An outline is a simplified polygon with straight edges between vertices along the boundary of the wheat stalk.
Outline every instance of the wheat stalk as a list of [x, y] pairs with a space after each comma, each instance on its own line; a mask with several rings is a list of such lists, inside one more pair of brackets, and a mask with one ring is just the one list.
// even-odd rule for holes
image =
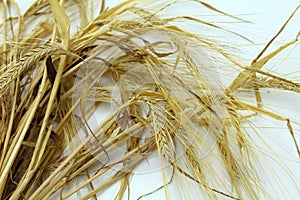
[[62, 50], [60, 47], [50, 46], [44, 45], [46, 46], [38, 47], [34, 49], [33, 49], [29, 52], [25, 53], [25, 55], [20, 58], [16, 61], [11, 63], [7, 66], [6, 67], [1, 69], [0, 74], [1, 72], [0, 81], [0, 90], [3, 91], [7, 88], [7, 86], [19, 76], [20, 76], [25, 73], [26, 73], [26, 71], [31, 69], [40, 61], [48, 56], [53, 55], [51, 54], [62, 52]]

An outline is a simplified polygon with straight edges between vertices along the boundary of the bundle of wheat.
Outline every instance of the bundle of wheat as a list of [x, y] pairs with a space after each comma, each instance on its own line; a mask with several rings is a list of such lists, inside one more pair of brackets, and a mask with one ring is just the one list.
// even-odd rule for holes
[[[257, 147], [247, 126], [252, 124], [251, 119], [262, 116], [285, 122], [299, 157], [299, 149], [291, 120], [265, 108], [261, 96], [261, 88], [270, 88], [300, 93], [300, 83], [262, 68], [265, 64], [283, 51], [296, 45], [299, 36], [266, 55], [268, 49], [285, 28], [299, 7], [297, 9], [248, 67], [240, 62], [241, 58], [229, 52], [233, 47], [213, 37], [216, 30], [249, 41], [245, 36], [211, 22], [189, 15], [167, 16], [164, 11], [189, 4], [203, 10], [227, 17], [231, 20], [246, 23], [247, 21], [219, 10], [211, 5], [198, 0], [178, 1], [159, 0], [155, 1], [129, 0], [107, 9], [104, 0], [98, 2], [91, 0], [36, 0], [22, 15], [16, 1], [0, 1], [2, 17], [1, 32], [2, 32], [0, 82], [0, 131], [0, 199], [48, 199], [54, 195], [61, 199], [98, 199], [96, 195], [117, 182], [120, 187], [114, 199], [130, 198], [130, 180], [138, 166], [156, 153], [160, 159], [163, 185], [138, 199], [148, 196], [161, 189], [165, 191], [165, 199], [173, 199], [168, 189], [170, 182], [176, 182], [183, 199], [198, 199], [186, 186], [193, 183], [193, 189], [210, 199], [274, 199], [274, 195], [267, 191], [261, 181], [257, 166], [252, 162], [262, 162], [257, 154]], [[228, 84], [223, 83], [220, 74], [230, 72], [238, 75]], [[240, 91], [255, 92], [256, 104], [240, 96]], [[96, 116], [96, 112], [107, 113], [102, 121]], [[85, 189], [84, 195], [79, 198], [76, 194]], [[100, 184], [94, 185], [94, 179], [102, 179]], [[258, 131], [259, 127], [253, 126], [251, 131]]]

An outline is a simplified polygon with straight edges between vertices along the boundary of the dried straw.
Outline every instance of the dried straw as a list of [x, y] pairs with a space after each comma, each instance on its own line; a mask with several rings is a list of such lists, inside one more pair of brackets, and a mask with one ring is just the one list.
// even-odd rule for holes
[[[1, 32], [2, 32], [0, 82], [0, 131], [0, 199], [48, 199], [53, 195], [62, 199], [70, 199], [85, 187], [88, 192], [74, 198], [87, 199], [97, 199], [97, 194], [119, 181], [120, 187], [114, 199], [123, 199], [130, 187], [130, 180], [138, 166], [147, 161], [149, 155], [157, 152], [162, 163], [163, 186], [145, 195], [150, 195], [164, 187], [167, 199], [172, 197], [167, 189], [175, 181], [181, 187], [177, 189], [189, 199], [195, 199], [188, 193], [185, 180], [192, 180], [208, 199], [273, 199], [275, 194], [269, 194], [262, 184], [253, 160], [259, 158], [254, 152], [258, 148], [245, 128], [250, 119], [260, 115], [286, 122], [287, 128], [294, 142], [296, 152], [300, 155], [295, 133], [290, 119], [265, 109], [259, 88], [272, 88], [300, 93], [300, 83], [283, 76], [276, 75], [263, 68], [268, 62], [283, 51], [295, 45], [299, 36], [266, 55], [267, 51], [274, 41], [284, 30], [299, 8], [295, 9], [291, 16], [249, 66], [240, 63], [238, 58], [228, 51], [229, 47], [221, 41], [211, 39], [200, 31], [196, 33], [189, 31], [190, 24], [200, 30], [224, 31], [249, 42], [248, 37], [196, 16], [167, 16], [160, 13], [177, 6], [190, 4], [211, 13], [227, 17], [231, 20], [246, 23], [247, 21], [221, 11], [207, 3], [195, 0], [187, 1], [156, 1], [128, 0], [114, 7], [106, 9], [104, 0], [98, 2], [73, 0], [36, 0], [22, 16], [15, 1], [0, 1], [2, 17]], [[230, 84], [224, 85], [220, 80], [218, 69], [222, 63], [227, 63], [226, 71], [242, 70]], [[110, 105], [111, 111], [101, 123], [92, 124], [96, 111], [104, 112], [103, 105]], [[256, 94], [256, 106], [239, 97], [239, 93], [245, 90]], [[85, 136], [71, 148], [79, 133]], [[94, 185], [94, 179], [103, 179], [102, 184]], [[16, 16], [10, 16], [12, 8], [18, 11]], [[171, 180], [167, 173], [167, 169], [173, 169]], [[71, 35], [71, 29], [75, 24], [79, 27]], [[101, 10], [95, 17], [90, 14], [96, 10]], [[250, 111], [252, 115], [242, 115], [243, 111]], [[121, 149], [122, 153], [117, 156], [113, 153]], [[219, 175], [218, 170], [224, 171], [225, 176]], [[79, 179], [75, 187], [69, 186]], [[175, 24], [179, 22], [184, 22], [183, 26]], [[97, 166], [97, 173], [91, 170]], [[207, 135], [211, 138], [209, 143]]]

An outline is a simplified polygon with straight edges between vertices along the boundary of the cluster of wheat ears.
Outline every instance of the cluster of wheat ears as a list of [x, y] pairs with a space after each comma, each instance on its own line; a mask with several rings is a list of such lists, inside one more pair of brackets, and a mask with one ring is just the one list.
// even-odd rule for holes
[[[298, 123], [265, 108], [261, 94], [263, 87], [300, 93], [300, 83], [278, 74], [263, 69], [264, 65], [285, 50], [296, 45], [298, 36], [274, 50], [267, 52], [274, 41], [285, 29], [298, 8], [291, 15], [275, 35], [250, 64], [246, 66], [234, 52], [235, 47], [209, 36], [205, 31], [222, 31], [246, 41], [243, 35], [206, 20], [186, 14], [169, 16], [161, 13], [177, 6], [183, 7], [189, 3], [203, 11], [226, 17], [234, 22], [248, 23], [244, 20], [221, 11], [209, 4], [198, 0], [181, 1], [151, 0], [129, 0], [107, 9], [104, 0], [98, 2], [91, 0], [36, 0], [23, 14], [14, 0], [0, 1], [1, 20], [0, 117], [0, 199], [47, 199], [56, 194], [59, 199], [97, 199], [97, 195], [118, 181], [120, 187], [114, 199], [130, 198], [130, 180], [139, 164], [146, 162], [156, 152], [162, 163], [163, 185], [139, 198], [150, 196], [159, 190], [165, 190], [165, 198], [170, 198], [169, 185], [176, 182], [185, 199], [200, 199], [188, 192], [185, 184], [189, 181], [194, 183], [193, 187], [209, 199], [274, 199], [262, 183], [256, 167], [256, 146], [249, 131], [245, 127], [253, 118], [261, 116], [285, 122], [296, 153], [300, 154], [293, 125]], [[94, 112], [102, 112], [102, 105], [111, 108], [105, 119], [98, 122]], [[237, 75], [228, 84], [222, 83], [221, 76], [223, 70]], [[255, 100], [248, 101], [238, 95], [243, 91], [255, 94]], [[81, 132], [82, 137], [69, 151], [65, 150]], [[102, 177], [101, 184], [94, 185], [94, 180]], [[83, 189], [87, 191], [82, 196], [76, 194]], [[119, 149], [123, 153], [116, 155], [112, 153]], [[70, 31], [74, 23], [76, 31]], [[197, 28], [204, 31], [191, 31]]]

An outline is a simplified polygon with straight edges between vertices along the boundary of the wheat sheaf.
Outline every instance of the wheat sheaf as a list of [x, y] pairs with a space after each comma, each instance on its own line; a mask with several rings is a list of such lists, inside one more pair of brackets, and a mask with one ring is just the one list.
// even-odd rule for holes
[[[222, 11], [210, 4], [200, 0], [150, 0], [127, 0], [109, 8], [105, 0], [35, 0], [23, 14], [15, 1], [0, 1], [1, 22], [0, 65], [0, 199], [87, 199], [154, 199], [158, 193], [160, 199], [296, 199], [300, 198], [299, 174], [285, 164], [286, 160], [299, 167], [299, 121], [280, 112], [286, 104], [281, 101], [274, 107], [267, 99], [269, 94], [299, 95], [300, 83], [297, 77], [299, 62], [292, 67], [294, 77], [268, 67], [269, 63], [282, 56], [281, 65], [298, 46], [299, 30], [295, 31], [296, 38], [291, 37], [289, 41], [275, 43], [291, 22], [297, 17], [299, 6], [293, 11], [282, 26], [249, 63], [243, 61], [248, 56], [238, 52], [242, 45], [228, 42], [232, 36], [246, 45], [253, 45], [247, 35], [227, 26], [250, 24], [247, 20]], [[150, 174], [155, 172], [161, 172], [160, 185], [140, 194], [140, 188], [130, 186], [137, 174]], [[271, 132], [278, 128], [285, 139], [292, 142], [284, 147], [286, 140], [277, 146], [271, 140], [263, 138], [269, 133], [264, 124], [259, 124], [260, 119], [272, 123]], [[276, 149], [282, 147], [290, 149], [288, 158], [277, 154]], [[188, 7], [195, 8], [197, 12], [184, 13], [171, 11]], [[119, 189], [112, 194], [104, 193], [117, 185]], [[284, 174], [288, 187], [279, 180], [280, 174]], [[279, 166], [278, 173], [272, 168], [274, 163]], [[158, 165], [153, 165], [152, 160], [157, 158]], [[287, 111], [300, 113], [296, 108]], [[140, 170], [149, 165], [151, 170]], [[143, 186], [149, 185], [145, 178]], [[217, 20], [208, 20], [207, 15]], [[226, 41], [221, 35], [229, 36]], [[279, 138], [268, 135], [275, 140]]]

